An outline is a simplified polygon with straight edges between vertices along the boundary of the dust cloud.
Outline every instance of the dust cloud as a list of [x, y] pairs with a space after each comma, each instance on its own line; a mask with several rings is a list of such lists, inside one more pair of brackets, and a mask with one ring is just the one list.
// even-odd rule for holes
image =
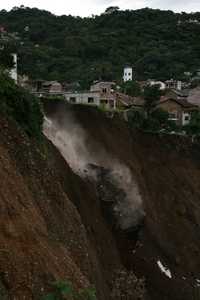
[[[96, 182], [98, 181], [97, 172], [98, 167], [109, 171], [109, 180], [116, 189], [116, 194], [119, 189], [123, 192], [120, 197], [117, 195], [113, 194], [111, 200], [113, 203], [113, 213], [117, 219], [119, 227], [124, 230], [137, 226], [143, 219], [145, 214], [143, 207], [142, 199], [137, 182], [134, 179], [130, 169], [109, 154], [101, 147], [95, 145], [94, 147], [87, 133], [74, 117], [72, 112], [70, 110], [63, 113], [59, 112], [52, 117], [45, 117], [43, 131], [46, 136], [59, 150], [74, 172], [83, 178], [86, 177], [91, 178]], [[96, 168], [91, 168], [92, 164], [96, 166]], [[103, 185], [101, 186], [106, 189], [108, 187]]]

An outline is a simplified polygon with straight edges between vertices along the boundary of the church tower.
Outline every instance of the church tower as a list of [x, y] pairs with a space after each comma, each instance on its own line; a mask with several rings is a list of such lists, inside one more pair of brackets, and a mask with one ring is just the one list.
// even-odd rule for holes
[[123, 81], [125, 82], [134, 80], [133, 79], [133, 71], [132, 67], [128, 66], [126, 66], [125, 65], [124, 70]]

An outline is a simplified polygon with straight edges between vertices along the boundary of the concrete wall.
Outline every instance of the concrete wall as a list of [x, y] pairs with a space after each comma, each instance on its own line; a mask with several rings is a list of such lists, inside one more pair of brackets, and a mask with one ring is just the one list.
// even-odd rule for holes
[[92, 105], [101, 106], [107, 109], [116, 109], [116, 98], [114, 94], [109, 94], [98, 92], [84, 92], [82, 93], [65, 93], [64, 96], [66, 100], [70, 103], [75, 104], [87, 104]]
[[85, 92], [81, 93], [65, 93], [65, 98], [68, 102], [76, 104], [91, 104], [99, 106], [100, 104], [100, 93], [96, 92]]

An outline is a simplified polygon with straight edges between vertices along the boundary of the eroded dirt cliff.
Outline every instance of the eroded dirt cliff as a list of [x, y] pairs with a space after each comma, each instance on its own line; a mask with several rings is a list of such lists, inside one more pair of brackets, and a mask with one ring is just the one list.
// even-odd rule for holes
[[[61, 144], [60, 152], [49, 142], [45, 139], [40, 145], [27, 137], [13, 123], [2, 118], [0, 120], [0, 212], [1, 216], [0, 227], [0, 291], [3, 299], [39, 299], [48, 292], [51, 282], [58, 280], [71, 280], [77, 289], [95, 284], [99, 300], [110, 299], [115, 274], [121, 272], [115, 280], [115, 285], [119, 283], [121, 276], [125, 278], [121, 289], [126, 293], [125, 289], [131, 289], [136, 281], [136, 288], [140, 288], [132, 272], [139, 278], [145, 278], [148, 299], [186, 299], [198, 299], [198, 293], [200, 261], [200, 240], [199, 236], [200, 216], [200, 174], [199, 143], [183, 137], [159, 136], [130, 131], [125, 123], [117, 117], [109, 116], [95, 109], [80, 106], [68, 107], [53, 102], [45, 105], [45, 111], [49, 121], [59, 127], [59, 135], [56, 128], [53, 136], [49, 136], [58, 148]], [[128, 299], [139, 299], [131, 294]], [[116, 299], [122, 299], [118, 294], [114, 293]], [[58, 141], [53, 138], [57, 134]]]
[[95, 284], [99, 299], [109, 299], [110, 287], [112, 272], [121, 268], [120, 257], [113, 237], [101, 214], [98, 202], [96, 202], [94, 190], [73, 173], [58, 151], [49, 143], [45, 141], [39, 146], [33, 140], [29, 140], [13, 123], [1, 118], [0, 123], [0, 211], [1, 215], [0, 230], [1, 234], [0, 263], [1, 299], [37, 299], [46, 294], [51, 283], [57, 280], [70, 280], [77, 289]]
[[[199, 235], [200, 219], [200, 143], [187, 137], [182, 137], [166, 135], [152, 135], [128, 130], [127, 124], [114, 115], [107, 116], [95, 109], [78, 106], [66, 107], [51, 103], [45, 106], [47, 115], [61, 130], [61, 137], [63, 132], [70, 132], [75, 136], [77, 130], [80, 141], [85, 145], [84, 151], [80, 151], [79, 143], [75, 140], [73, 144], [81, 161], [87, 160], [96, 166], [102, 167], [111, 172], [120, 166], [123, 170], [128, 168], [129, 172], [120, 172], [121, 182], [137, 186], [137, 190], [128, 189], [131, 193], [130, 198], [132, 202], [136, 202], [138, 191], [140, 195], [144, 212], [144, 219], [138, 222], [138, 226], [134, 226], [128, 230], [124, 230], [113, 220], [116, 216], [115, 212], [116, 208], [109, 200], [112, 196], [112, 188], [105, 184], [105, 176], [97, 184], [97, 193], [101, 201], [103, 214], [112, 231], [115, 238], [122, 262], [128, 270], [134, 270], [139, 277], [144, 276], [149, 296], [153, 299], [198, 299], [199, 295], [200, 243]], [[122, 208], [121, 213], [123, 218], [130, 217]], [[70, 109], [73, 116], [73, 122], [66, 121], [72, 117], [67, 113]], [[78, 129], [74, 131], [71, 126], [74, 121]], [[132, 209], [129, 201], [126, 207]], [[106, 194], [106, 186], [110, 193]], [[114, 209], [110, 215], [110, 208]], [[118, 195], [114, 200], [118, 201]], [[53, 142], [57, 143], [54, 137]], [[58, 142], [57, 147], [61, 146]], [[88, 152], [90, 156], [84, 153]], [[103, 186], [105, 188], [102, 194]]]

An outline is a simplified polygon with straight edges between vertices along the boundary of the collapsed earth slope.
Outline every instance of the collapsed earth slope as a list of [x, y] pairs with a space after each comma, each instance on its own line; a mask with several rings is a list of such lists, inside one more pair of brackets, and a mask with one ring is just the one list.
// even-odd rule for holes
[[[148, 292], [152, 299], [198, 299], [199, 295], [200, 243], [199, 235], [200, 217], [200, 143], [187, 137], [164, 135], [154, 135], [130, 131], [125, 123], [117, 117], [112, 115], [108, 116], [94, 108], [89, 108], [81, 106], [67, 106], [52, 102], [45, 105], [47, 115], [55, 125], [55, 130], [58, 135], [49, 136], [65, 157], [69, 158], [70, 149], [73, 144], [76, 154], [76, 161], [80, 159], [79, 167], [88, 172], [86, 162], [83, 169], [82, 162], [87, 160], [98, 168], [97, 179], [97, 191], [102, 203], [104, 216], [115, 237], [122, 262], [127, 269], [134, 270], [139, 277], [144, 276]], [[108, 199], [114, 197], [118, 201], [119, 190], [115, 189], [117, 196], [113, 196], [112, 186], [106, 183], [106, 176], [102, 177], [101, 166], [106, 170], [114, 170], [120, 167], [130, 172], [121, 172], [119, 178], [123, 183], [127, 181], [127, 185], [137, 185], [137, 190], [128, 189], [130, 193], [129, 198], [134, 203], [138, 196], [138, 190], [142, 202], [143, 218], [138, 220], [137, 224], [125, 230], [119, 226], [121, 222], [115, 223], [117, 205], [113, 206], [113, 201]], [[62, 141], [62, 135], [67, 133], [73, 136], [73, 140], [63, 146]], [[125, 219], [131, 216], [123, 207], [120, 212], [120, 216]], [[126, 202], [128, 211], [132, 210], [131, 202]], [[110, 215], [110, 206], [114, 208]], [[78, 167], [71, 162], [72, 167]], [[134, 180], [129, 180], [130, 174]], [[107, 205], [110, 200], [112, 205]], [[118, 187], [122, 184], [118, 181]], [[105, 194], [108, 189], [109, 193]]]
[[[151, 135], [130, 131], [125, 122], [112, 115], [108, 117], [97, 109], [80, 106], [70, 107], [52, 102], [44, 104], [50, 131], [47, 135], [58, 148], [64, 157], [59, 152], [51, 143], [45, 140], [39, 144], [29, 138], [13, 123], [1, 117], [0, 122], [0, 211], [1, 215], [0, 230], [0, 291], [1, 299], [39, 299], [51, 289], [50, 283], [59, 280], [70, 280], [76, 289], [95, 285], [98, 300], [123, 299], [122, 292], [128, 300], [141, 299], [198, 299], [199, 286], [200, 248], [199, 230], [200, 220], [200, 182], [199, 143], [190, 141], [189, 138]], [[136, 280], [144, 277], [148, 295], [144, 294], [143, 280]]]
[[[49, 291], [50, 284], [55, 281], [66, 280], [71, 281], [76, 289], [88, 287], [92, 284], [96, 286], [98, 299], [107, 299], [110, 292], [107, 279], [112, 277], [112, 272], [121, 268], [120, 257], [112, 235], [104, 221], [97, 203], [93, 197], [94, 191], [90, 190], [71, 170], [55, 148], [50, 144], [45, 142], [38, 147], [38, 144], [28, 138], [11, 122], [1, 118], [0, 123], [0, 203], [1, 210], [0, 235], [1, 242], [0, 255], [0, 287], [1, 299], [39, 299]], [[82, 208], [82, 218], [77, 208]], [[92, 224], [96, 228], [92, 231]]]

